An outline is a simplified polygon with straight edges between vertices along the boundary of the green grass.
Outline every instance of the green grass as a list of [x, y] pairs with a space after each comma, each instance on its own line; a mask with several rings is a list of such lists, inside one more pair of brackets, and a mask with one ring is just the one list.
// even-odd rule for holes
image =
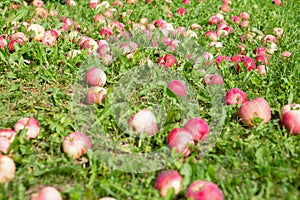
[[[218, 71], [223, 77], [225, 83], [223, 89], [217, 91], [226, 91], [234, 87], [240, 88], [247, 93], [249, 99], [261, 96], [269, 102], [272, 110], [272, 119], [269, 123], [258, 125], [251, 129], [243, 126], [239, 121], [237, 115], [237, 107], [225, 107], [226, 117], [218, 135], [214, 148], [207, 154], [201, 157], [197, 149], [186, 159], [178, 158], [162, 169], [176, 169], [184, 176], [182, 190], [176, 198], [168, 197], [164, 199], [184, 199], [185, 190], [192, 181], [202, 179], [215, 182], [223, 192], [227, 199], [284, 199], [289, 200], [298, 199], [300, 195], [300, 143], [299, 136], [293, 136], [279, 125], [279, 109], [284, 105], [292, 102], [299, 103], [300, 86], [300, 17], [299, 12], [300, 4], [298, 0], [283, 1], [283, 7], [275, 6], [270, 1], [232, 1], [231, 13], [225, 15], [225, 19], [235, 28], [235, 33], [220, 40], [225, 46], [218, 51], [212, 48], [207, 48], [208, 42], [203, 39], [203, 33], [214, 28], [207, 24], [208, 18], [218, 12], [222, 1], [213, 0], [200, 3], [193, 1], [189, 6], [174, 0], [172, 5], [161, 1], [145, 4], [143, 0], [134, 5], [124, 4], [123, 8], [118, 7], [114, 15], [116, 20], [126, 24], [130, 21], [137, 22], [144, 16], [150, 20], [161, 19], [173, 23], [174, 28], [181, 26], [188, 28], [192, 23], [199, 23], [204, 29], [195, 31], [199, 37], [194, 40], [206, 50], [213, 52], [214, 56], [223, 55], [231, 56], [239, 52], [236, 46], [242, 44], [239, 37], [246, 32], [230, 22], [230, 17], [244, 11], [250, 12], [251, 17], [250, 22], [251, 28], [256, 28], [270, 35], [274, 27], [283, 27], [285, 36], [278, 41], [278, 51], [272, 55], [268, 65], [269, 70], [264, 77], [253, 71], [236, 73], [233, 68], [223, 65]], [[159, 171], [140, 173], [125, 172], [113, 169], [105, 160], [110, 159], [102, 156], [100, 147], [95, 146], [96, 152], [88, 152], [87, 161], [77, 165], [63, 153], [61, 146], [63, 138], [71, 132], [80, 129], [78, 122], [84, 113], [74, 116], [72, 105], [72, 95], [76, 89], [75, 85], [85, 69], [89, 67], [87, 51], [74, 58], [67, 59], [65, 55], [70, 49], [80, 49], [80, 45], [61, 39], [68, 34], [63, 32], [55, 47], [46, 47], [41, 43], [32, 41], [18, 47], [14, 53], [0, 49], [0, 128], [12, 128], [21, 117], [35, 117], [41, 124], [41, 133], [36, 140], [24, 141], [20, 132], [10, 153], [17, 166], [15, 177], [9, 184], [0, 185], [0, 199], [28, 199], [44, 185], [52, 185], [62, 193], [64, 199], [98, 199], [104, 196], [111, 196], [117, 199], [161, 199], [153, 184]], [[185, 103], [177, 101], [157, 83], [142, 87], [131, 86], [126, 92], [136, 92], [135, 97], [123, 111], [129, 116], [145, 106], [155, 109], [157, 105], [163, 105], [169, 114], [164, 127], [154, 139], [147, 139], [132, 138], [128, 132], [124, 131], [116, 119], [112, 95], [108, 97], [104, 105], [96, 107], [97, 115], [90, 117], [97, 120], [102, 132], [111, 136], [114, 143], [134, 152], [152, 152], [165, 146], [167, 142], [166, 135], [171, 129], [181, 126], [183, 118], [181, 110]], [[193, 90], [198, 108], [190, 112], [213, 122], [219, 111], [212, 110], [214, 97], [203, 83], [203, 75], [196, 73], [199, 66], [194, 66], [178, 54], [176, 57], [179, 62], [169, 74], [178, 74], [186, 80]], [[77, 7], [71, 7], [52, 1], [46, 1], [45, 8], [58, 11], [58, 16], [47, 19], [37, 19], [36, 23], [43, 25], [46, 30], [61, 27], [61, 15], [71, 18], [83, 28], [88, 27], [87, 35], [96, 40], [103, 39], [98, 33], [103, 26], [95, 26], [93, 18], [97, 12], [88, 8], [88, 1], [79, 1]], [[116, 94], [114, 90], [123, 76], [129, 73], [132, 68], [139, 65], [141, 58], [150, 58], [153, 62], [169, 51], [162, 49], [147, 49], [145, 44], [130, 60], [123, 56], [117, 57], [111, 65], [103, 67], [107, 75], [106, 87], [111, 95]], [[18, 10], [9, 10], [9, 1], [3, 1], [0, 6], [3, 10], [0, 20], [1, 34], [11, 34], [17, 31], [13, 29], [12, 21], [26, 22], [32, 20], [34, 15], [34, 6], [22, 7]], [[262, 44], [257, 40], [252, 43], [246, 42], [249, 48], [248, 55], [254, 57], [252, 50]], [[175, 19], [168, 19], [166, 14], [162, 14], [167, 5], [173, 13]], [[180, 7], [186, 8], [187, 16], [177, 16], [176, 10]], [[289, 51], [293, 53], [289, 59], [285, 60], [280, 56], [283, 51]], [[129, 9], [134, 10], [123, 19], [119, 16]], [[130, 30], [132, 25], [126, 25], [126, 30]], [[18, 31], [26, 31], [22, 26]], [[30, 60], [29, 65], [23, 60]]]

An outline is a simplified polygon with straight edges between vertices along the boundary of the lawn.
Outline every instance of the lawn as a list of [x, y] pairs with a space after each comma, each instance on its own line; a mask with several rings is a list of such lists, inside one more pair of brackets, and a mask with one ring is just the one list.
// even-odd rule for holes
[[[232, 0], [227, 9], [221, 0], [193, 0], [188, 4], [178, 0], [140, 0], [132, 4], [124, 0], [99, 2], [96, 8], [92, 8], [89, 1], [76, 1], [76, 5], [69, 5], [64, 1], [45, 0], [42, 6], [17, 0], [0, 1], [0, 129], [13, 129], [17, 121], [25, 117], [36, 118], [41, 130], [36, 138], [26, 139], [27, 130], [18, 130], [7, 151], [3, 150], [3, 137], [0, 133], [0, 153], [11, 158], [17, 167], [14, 176], [9, 182], [0, 184], [0, 199], [32, 199], [45, 186], [52, 186], [60, 192], [63, 199], [95, 200], [108, 196], [119, 200], [124, 199], [154, 200], [159, 199], [187, 199], [186, 192], [189, 185], [195, 180], [205, 180], [215, 183], [223, 192], [225, 199], [250, 200], [268, 199], [295, 200], [300, 198], [300, 134], [292, 134], [280, 124], [280, 111], [283, 106], [291, 103], [300, 104], [300, 0], [283, 1], [282, 6], [273, 4], [271, 0]], [[225, 95], [231, 88], [239, 88], [246, 93], [248, 100], [261, 97], [267, 101], [271, 110], [271, 119], [264, 123], [256, 117], [254, 127], [249, 127], [241, 122], [238, 112], [241, 105], [225, 105]], [[209, 125], [208, 138], [186, 147], [192, 152], [187, 156], [168, 148], [168, 134], [175, 128], [183, 127], [188, 120], [195, 117], [202, 117]], [[85, 79], [85, 72], [92, 67], [100, 68], [106, 73], [106, 82], [103, 87], [107, 92], [105, 99], [99, 104], [86, 105], [85, 95], [89, 88]], [[133, 131], [128, 124], [129, 117], [143, 109], [150, 109], [156, 117], [158, 129], [154, 134], [140, 134]], [[85, 133], [91, 140], [92, 148], [78, 158], [69, 157], [62, 145], [65, 137], [74, 131]], [[154, 185], [157, 175], [164, 170], [177, 170], [183, 178], [179, 194], [170, 189], [163, 198]], [[233, 55], [242, 55], [254, 59], [256, 67], [264, 63], [265, 70], [248, 70], [248, 65], [239, 61], [239, 67], [231, 60]], [[172, 80], [181, 80], [186, 87], [186, 95], [176, 95], [167, 85]], [[56, 36], [45, 39], [45, 33], [40, 40], [38, 34], [28, 28], [33, 24], [38, 24]], [[233, 22], [232, 18], [243, 12], [250, 14], [250, 19], [240, 24]], [[206, 77], [210, 74], [220, 74], [222, 84], [208, 84]], [[253, 51], [261, 46], [267, 48], [263, 62], [255, 60], [257, 54]], [[222, 15], [229, 29], [217, 29]], [[216, 40], [206, 32], [211, 30], [218, 33]], [[214, 24], [209, 19], [217, 14], [219, 21]], [[283, 34], [274, 32], [274, 28], [283, 28]], [[229, 60], [221, 60], [220, 56], [228, 56]], [[284, 56], [284, 52], [291, 52], [290, 57]], [[22, 36], [11, 36], [22, 31]], [[0, 166], [0, 175], [6, 168]], [[238, 45], [245, 47], [242, 52]], [[296, 123], [300, 124], [298, 116]]]

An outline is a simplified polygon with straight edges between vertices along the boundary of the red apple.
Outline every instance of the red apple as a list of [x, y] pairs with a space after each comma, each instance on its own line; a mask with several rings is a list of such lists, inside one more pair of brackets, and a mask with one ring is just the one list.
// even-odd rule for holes
[[173, 170], [168, 170], [166, 171], [162, 171], [157, 177], [154, 185], [155, 187], [159, 192], [162, 197], [165, 197], [169, 189], [174, 189], [175, 196], [177, 194], [178, 194], [181, 188], [182, 177], [177, 171]]
[[16, 169], [15, 163], [14, 162], [10, 157], [3, 155], [0, 154], [0, 184], [3, 184], [8, 182], [13, 179]]
[[242, 122], [243, 124], [247, 126], [252, 127], [254, 126], [254, 119], [256, 118], [260, 118], [262, 121], [262, 123], [266, 123], [270, 121], [271, 117], [271, 111], [270, 107], [268, 103], [265, 99], [261, 98], [255, 98], [255, 99], [245, 102], [239, 109], [238, 114], [239, 118]]
[[207, 137], [209, 132], [209, 127], [205, 120], [200, 117], [190, 119], [185, 125], [184, 128], [185, 129], [191, 133], [195, 142], [196, 142], [200, 140], [206, 140]]
[[32, 199], [33, 200], [62, 200], [62, 198], [60, 193], [56, 188], [49, 186], [45, 186], [47, 187], [43, 187], [41, 191], [39, 192], [38, 196]]
[[79, 132], [73, 132], [64, 138], [62, 146], [63, 146], [63, 151], [69, 156], [75, 159], [77, 159], [79, 158], [83, 155], [87, 153], [87, 150], [92, 148], [92, 145], [90, 140], [88, 136], [83, 133]]
[[151, 135], [154, 135], [158, 130], [158, 125], [155, 116], [150, 110], [144, 109], [142, 110], [130, 117], [129, 121], [129, 125], [131, 129], [132, 129], [137, 133], [147, 133]]
[[245, 92], [238, 88], [233, 88], [231, 89], [227, 92], [225, 97], [225, 101], [227, 105], [239, 104], [243, 104], [244, 103], [248, 100]]
[[222, 192], [215, 183], [213, 183], [208, 181], [200, 180], [196, 180], [198, 181], [194, 181], [192, 184], [191, 183], [187, 189], [187, 197], [193, 200], [224, 200], [224, 196]]
[[169, 82], [168, 87], [173, 93], [179, 96], [185, 96], [187, 93], [186, 87], [185, 87], [184, 83], [180, 82], [182, 81], [177, 80], [173, 80]]
[[32, 118], [22, 118], [18, 121], [17, 121], [14, 127], [14, 130], [17, 132], [23, 129], [27, 129], [26, 138], [27, 140], [31, 138], [36, 138], [40, 132], [40, 127], [39, 123], [36, 119]]
[[189, 145], [193, 145], [194, 143], [193, 136], [190, 132], [183, 128], [175, 128], [169, 133], [168, 138], [168, 147], [171, 149], [175, 148], [177, 152], [178, 153], [182, 153], [184, 157], [187, 157], [191, 152], [189, 148]]
[[95, 67], [91, 68], [86, 72], [85, 78], [86, 76], [86, 80], [88, 84], [88, 85], [92, 86], [96, 86], [103, 87], [105, 85], [106, 81], [106, 76], [105, 72], [102, 69], [98, 68], [93, 68]]

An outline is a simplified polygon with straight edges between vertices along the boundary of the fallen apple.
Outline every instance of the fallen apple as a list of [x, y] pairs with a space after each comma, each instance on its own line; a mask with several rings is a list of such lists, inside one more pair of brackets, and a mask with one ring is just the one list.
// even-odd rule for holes
[[165, 171], [162, 171], [157, 177], [154, 185], [155, 187], [159, 192], [162, 197], [165, 197], [168, 191], [168, 190], [173, 189], [175, 195], [178, 194], [181, 188], [182, 176], [175, 170], [169, 170]]
[[129, 124], [130, 128], [134, 130], [137, 133], [147, 133], [151, 135], [154, 135], [158, 130], [158, 125], [155, 116], [150, 110], [144, 109], [131, 116], [129, 120]]
[[103, 101], [106, 97], [107, 93], [107, 90], [106, 89], [101, 87], [96, 86], [94, 87], [89, 88], [86, 95], [86, 100], [84, 101], [88, 104], [97, 104], [102, 105]]
[[207, 137], [209, 132], [209, 127], [205, 120], [200, 117], [190, 119], [185, 125], [184, 128], [185, 129], [191, 133], [195, 142], [196, 142], [200, 140], [206, 140]]
[[262, 123], [266, 123], [270, 121], [271, 117], [271, 110], [269, 104], [265, 99], [261, 98], [255, 98], [255, 99], [245, 102], [239, 109], [238, 114], [239, 118], [242, 122], [243, 124], [247, 126], [252, 127], [255, 125], [255, 119], [258, 118], [262, 120]]
[[215, 183], [207, 181], [201, 180], [197, 180], [190, 184], [187, 189], [187, 196], [189, 199], [196, 200], [224, 200], [224, 196], [223, 193], [218, 187]]
[[39, 123], [36, 119], [32, 118], [22, 118], [18, 121], [17, 121], [14, 127], [14, 130], [17, 132], [23, 129], [27, 129], [26, 136], [26, 138], [27, 140], [31, 138], [36, 138], [40, 132], [40, 127]]
[[64, 138], [62, 146], [63, 146], [63, 151], [69, 156], [75, 159], [77, 159], [81, 157], [83, 155], [87, 153], [87, 150], [92, 148], [92, 146], [91, 142], [89, 138], [86, 134], [79, 132], [73, 132]]
[[45, 186], [47, 187], [43, 187], [41, 191], [39, 192], [37, 197], [31, 199], [34, 200], [62, 200], [62, 198], [60, 193], [56, 188], [49, 186]]
[[0, 154], [0, 184], [6, 183], [13, 179], [16, 169], [15, 163], [14, 162], [10, 157], [3, 155]]
[[175, 148], [177, 153], [182, 153], [184, 157], [187, 157], [191, 152], [189, 146], [190, 145], [194, 145], [194, 140], [193, 136], [190, 132], [183, 128], [175, 128], [169, 133], [168, 138], [168, 147], [171, 149]]
[[245, 92], [238, 88], [233, 88], [229, 90], [226, 94], [225, 98], [225, 102], [227, 105], [242, 104], [246, 102], [247, 101], [247, 97]]
[[173, 93], [179, 96], [185, 96], [187, 93], [186, 87], [185, 87], [184, 83], [178, 80], [173, 80], [169, 82], [168, 87]]
[[106, 75], [104, 71], [102, 69], [98, 68], [90, 68], [86, 73], [85, 78], [86, 76], [86, 80], [88, 84], [88, 85], [92, 86], [96, 86], [103, 87], [105, 85], [106, 81]]

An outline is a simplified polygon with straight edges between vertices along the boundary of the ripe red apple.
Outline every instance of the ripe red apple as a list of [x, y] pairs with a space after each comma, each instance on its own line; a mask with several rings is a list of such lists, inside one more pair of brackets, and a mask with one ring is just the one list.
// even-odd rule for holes
[[158, 125], [155, 116], [150, 110], [144, 109], [142, 110], [130, 117], [129, 122], [129, 126], [137, 133], [147, 133], [151, 135], [154, 135], [158, 130]]
[[254, 120], [255, 118], [259, 118], [264, 121], [262, 121], [262, 123], [266, 123], [270, 121], [271, 117], [271, 110], [269, 104], [265, 99], [261, 98], [256, 98], [246, 102], [239, 108], [238, 115], [243, 124], [247, 126], [252, 127], [254, 126]]
[[207, 181], [201, 180], [197, 180], [190, 184], [188, 188], [187, 189], [187, 197], [193, 200], [224, 200], [224, 196], [222, 192], [215, 183]]
[[85, 76], [87, 83], [91, 86], [96, 86], [103, 87], [105, 85], [106, 81], [106, 76], [105, 72], [102, 69], [98, 68], [93, 68], [95, 67], [91, 68], [87, 71]]
[[190, 119], [185, 125], [184, 128], [185, 129], [191, 133], [195, 142], [196, 142], [200, 140], [206, 140], [207, 137], [209, 132], [209, 127], [205, 120], [200, 117]]
[[64, 138], [62, 146], [63, 146], [63, 151], [69, 156], [75, 159], [77, 159], [81, 157], [83, 155], [87, 153], [87, 150], [92, 148], [92, 145], [90, 140], [88, 136], [83, 133], [79, 132], [73, 132]]
[[13, 179], [16, 169], [15, 163], [14, 162], [10, 157], [3, 155], [0, 154], [0, 184], [6, 183]]
[[168, 147], [171, 149], [175, 148], [177, 152], [178, 153], [182, 153], [184, 157], [187, 157], [191, 152], [189, 146], [194, 144], [193, 136], [190, 132], [183, 128], [175, 128], [169, 133], [168, 138]]
[[62, 198], [60, 193], [56, 188], [49, 186], [45, 186], [47, 187], [43, 187], [41, 191], [39, 192], [38, 196], [32, 199], [33, 200], [62, 200]]
[[154, 185], [155, 187], [159, 192], [162, 197], [165, 197], [169, 189], [174, 189], [175, 196], [177, 194], [178, 194], [181, 188], [182, 177], [177, 171], [173, 170], [168, 170], [166, 171], [162, 171], [157, 177]]
[[185, 96], [187, 93], [186, 87], [185, 87], [184, 83], [178, 80], [173, 80], [169, 82], [168, 87], [173, 93], [179, 96]]
[[107, 93], [107, 90], [106, 89], [101, 87], [95, 86], [96, 87], [92, 87], [88, 89], [86, 96], [86, 100], [85, 100], [87, 104], [97, 104], [102, 105], [103, 101], [106, 97]]
[[40, 132], [40, 127], [39, 123], [36, 119], [32, 118], [22, 118], [18, 121], [17, 121], [14, 127], [14, 130], [17, 132], [23, 129], [27, 129], [26, 138], [27, 140], [31, 138], [36, 138]]
[[248, 100], [245, 92], [238, 88], [233, 88], [231, 89], [227, 92], [225, 97], [225, 101], [227, 105], [239, 104], [243, 104], [244, 103]]

